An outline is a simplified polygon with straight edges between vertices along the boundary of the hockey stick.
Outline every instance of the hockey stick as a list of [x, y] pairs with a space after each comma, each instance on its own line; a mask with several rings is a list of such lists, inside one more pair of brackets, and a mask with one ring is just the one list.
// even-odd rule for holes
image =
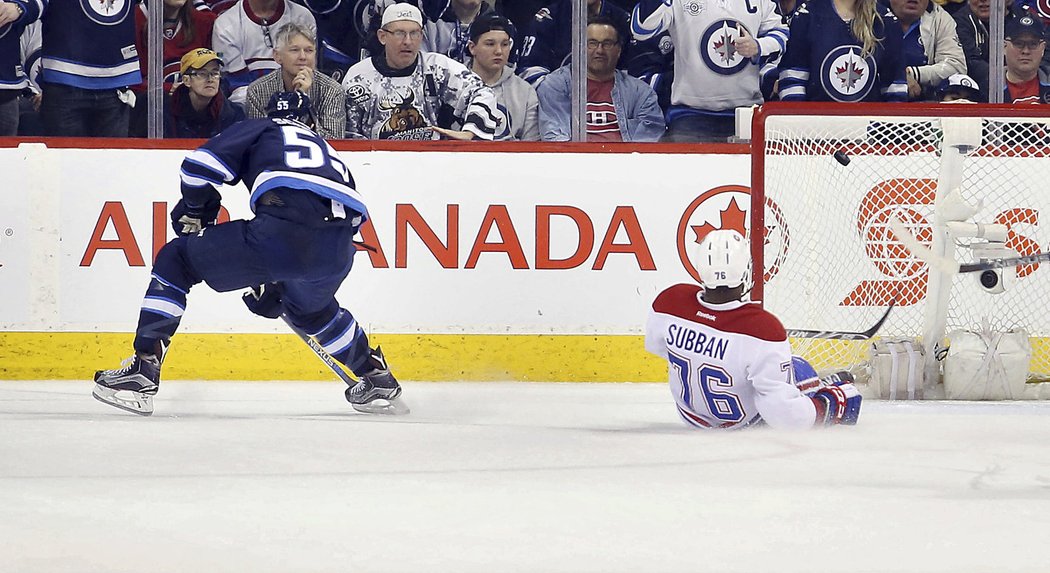
[[[299, 338], [304, 341], [317, 357], [339, 378], [351, 388], [357, 384], [357, 380], [350, 376], [316, 340], [294, 325], [286, 315], [282, 313], [280, 317]], [[364, 413], [377, 414], [402, 415], [410, 413], [408, 406], [399, 398], [386, 400], [388, 406], [373, 407], [369, 404], [360, 404], [350, 403], [354, 410]]]
[[1035, 264], [1042, 262], [1050, 261], [1050, 252], [1046, 252], [1025, 256], [983, 259], [976, 263], [960, 264], [958, 273], [970, 273], [1009, 267], [1018, 265]]
[[808, 330], [796, 329], [788, 329], [786, 334], [790, 337], [801, 338], [816, 338], [840, 340], [868, 340], [872, 338], [884, 324], [888, 318], [895, 305], [896, 301], [894, 299], [889, 305], [882, 317], [870, 328], [861, 332], [833, 331]]

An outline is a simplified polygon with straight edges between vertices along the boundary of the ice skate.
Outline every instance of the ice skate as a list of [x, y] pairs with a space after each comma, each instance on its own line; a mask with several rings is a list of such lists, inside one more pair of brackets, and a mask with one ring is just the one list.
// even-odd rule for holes
[[401, 393], [401, 387], [390, 371], [380, 347], [371, 351], [368, 360], [372, 369], [366, 374], [362, 375], [358, 383], [344, 392], [347, 400], [355, 410], [365, 413], [400, 415], [409, 413], [409, 408], [399, 397]]
[[159, 390], [161, 365], [167, 348], [165, 343], [157, 341], [155, 354], [136, 354], [122, 362], [122, 367], [118, 369], [96, 371], [94, 378], [96, 384], [92, 395], [99, 401], [142, 416], [150, 416], [153, 412], [152, 398]]

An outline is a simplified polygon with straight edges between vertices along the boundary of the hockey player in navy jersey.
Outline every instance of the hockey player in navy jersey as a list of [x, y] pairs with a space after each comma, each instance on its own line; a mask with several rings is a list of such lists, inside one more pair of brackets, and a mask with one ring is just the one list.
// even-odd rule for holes
[[671, 391], [680, 417], [694, 427], [734, 429], [763, 423], [775, 428], [798, 429], [838, 424], [856, 425], [862, 400], [848, 373], [839, 373], [820, 380], [811, 366], [799, 357], [792, 357], [785, 329], [775, 316], [747, 300], [751, 262], [749, 244], [738, 232], [730, 230], [714, 230], [704, 237], [693, 257], [703, 285], [679, 284], [662, 291], [654, 301], [647, 323], [645, 344], [648, 351], [668, 360]]
[[779, 94], [783, 101], [827, 101], [850, 102], [908, 101], [908, 88], [902, 51], [902, 28], [891, 10], [873, 0], [809, 0], [800, 7], [791, 21], [789, 42], [780, 67]]
[[[268, 118], [245, 120], [228, 128], [185, 157], [181, 167], [182, 198], [170, 213], [173, 226], [178, 236], [159, 250], [140, 312], [132, 356], [122, 368], [96, 372], [94, 396], [102, 402], [145, 416], [153, 412], [152, 396], [158, 391], [165, 354], [186, 308], [188, 291], [202, 281], [220, 293], [254, 286], [257, 297], [244, 297], [253, 312], [273, 319], [283, 314], [293, 326], [315, 338], [328, 354], [349, 367], [361, 380], [344, 395], [356, 410], [397, 414], [400, 389], [379, 348], [371, 349], [366, 335], [349, 311], [341, 307], [333, 296], [351, 269], [355, 248], [352, 239], [369, 214], [348, 170], [331, 146], [312, 130], [309, 97], [300, 92], [280, 92], [271, 98]], [[216, 224], [222, 200], [216, 186], [240, 183], [248, 189], [255, 218]]]

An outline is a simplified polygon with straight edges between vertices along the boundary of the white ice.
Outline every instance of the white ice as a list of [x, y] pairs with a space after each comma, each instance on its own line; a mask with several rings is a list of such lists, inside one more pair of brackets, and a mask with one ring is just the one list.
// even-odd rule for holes
[[92, 400], [88, 382], [0, 382], [0, 571], [7, 572], [572, 572], [1048, 572], [1050, 563], [1050, 403], [914, 403], [866, 402], [858, 427], [791, 433], [760, 429], [726, 433], [695, 431], [678, 422], [665, 384], [408, 383], [404, 394], [414, 413], [400, 418], [354, 414], [336, 383], [164, 382], [152, 418], [134, 416]]

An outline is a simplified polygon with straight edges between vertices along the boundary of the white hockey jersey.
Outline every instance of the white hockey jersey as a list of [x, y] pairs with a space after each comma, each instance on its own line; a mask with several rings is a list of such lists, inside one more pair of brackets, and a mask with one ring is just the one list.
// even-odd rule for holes
[[662, 291], [654, 301], [647, 323], [645, 344], [648, 351], [668, 360], [670, 387], [680, 416], [688, 424], [703, 428], [740, 428], [762, 421], [774, 428], [802, 429], [814, 426], [817, 412], [814, 402], [800, 393], [793, 381], [790, 346], [784, 329], [778, 319], [755, 303], [737, 301], [714, 305], [700, 300], [700, 285], [679, 284]]
[[[675, 76], [672, 86], [671, 103], [709, 111], [720, 111], [762, 103], [759, 76], [760, 64], [786, 50], [789, 31], [774, 0], [641, 0], [633, 10], [631, 21], [633, 37], [642, 42], [668, 31], [675, 49], [674, 64]], [[742, 37], [741, 27], [758, 40], [759, 56], [746, 59], [737, 52], [735, 42]]]
[[230, 100], [243, 105], [248, 84], [279, 67], [273, 59], [273, 52], [277, 31], [286, 24], [294, 22], [311, 30], [316, 30], [315, 18], [307, 8], [288, 0], [279, 3], [276, 13], [269, 19], [264, 19], [255, 14], [246, 0], [239, 0], [236, 5], [220, 15], [215, 21], [212, 36], [212, 48], [222, 58], [232, 91]]
[[385, 65], [385, 56], [381, 54], [362, 60], [348, 70], [341, 85], [346, 89], [347, 121], [346, 137], [360, 139], [429, 140], [436, 137], [431, 127], [461, 125], [462, 130], [472, 132], [478, 139], [493, 140], [497, 128], [496, 101], [493, 91], [475, 74], [462, 64], [440, 54], [420, 52], [414, 65], [403, 70], [392, 70]]

